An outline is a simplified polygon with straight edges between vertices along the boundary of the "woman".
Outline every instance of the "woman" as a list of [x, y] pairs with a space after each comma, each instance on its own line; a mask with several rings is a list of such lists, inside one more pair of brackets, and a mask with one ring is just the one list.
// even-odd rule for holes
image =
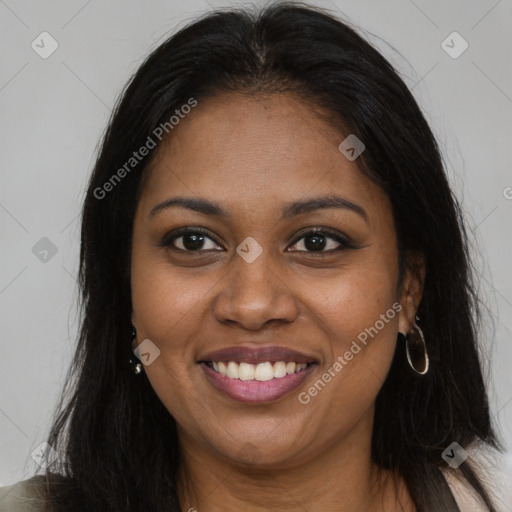
[[40, 510], [187, 511], [325, 510], [332, 511], [471, 511], [496, 509], [473, 453], [476, 445], [499, 448], [493, 429], [477, 350], [475, 307], [463, 220], [447, 181], [436, 140], [411, 94], [388, 62], [350, 27], [316, 8], [282, 3], [255, 14], [236, 10], [212, 13], [181, 30], [153, 52], [131, 80], [110, 122], [88, 189], [83, 211], [80, 278], [84, 312], [79, 343], [68, 385], [74, 385], [71, 398], [63, 403], [47, 441], [61, 457], [48, 461], [47, 473], [4, 490], [6, 510], [18, 510], [21, 502]]

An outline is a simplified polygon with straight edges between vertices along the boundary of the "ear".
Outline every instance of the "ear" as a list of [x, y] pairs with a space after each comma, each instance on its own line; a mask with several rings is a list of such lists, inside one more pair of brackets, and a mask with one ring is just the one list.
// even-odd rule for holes
[[423, 254], [415, 253], [409, 253], [406, 258], [406, 271], [403, 279], [401, 295], [399, 301], [402, 307], [399, 316], [399, 323], [398, 327], [400, 332], [407, 334], [411, 328], [416, 323], [415, 318], [416, 313], [422, 298], [425, 276], [425, 260]]

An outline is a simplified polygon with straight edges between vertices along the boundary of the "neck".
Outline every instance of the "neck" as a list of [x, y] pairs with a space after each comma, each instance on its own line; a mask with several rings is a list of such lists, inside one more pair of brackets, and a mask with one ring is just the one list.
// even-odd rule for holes
[[353, 437], [360, 439], [361, 433], [356, 432], [334, 445], [325, 446], [323, 452], [305, 460], [284, 462], [280, 464], [255, 467], [238, 464], [210, 450], [200, 449], [181, 431], [180, 440], [184, 462], [180, 469], [178, 492], [182, 510], [220, 512], [243, 510], [249, 512], [275, 511], [334, 510], [341, 512], [414, 512], [415, 508], [402, 479], [390, 472], [377, 467], [371, 460], [370, 442], [362, 450], [360, 443], [355, 443]]

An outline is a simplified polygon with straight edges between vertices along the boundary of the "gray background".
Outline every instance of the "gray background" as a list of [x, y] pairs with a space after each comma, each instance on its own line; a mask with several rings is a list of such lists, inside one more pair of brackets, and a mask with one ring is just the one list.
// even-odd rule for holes
[[[190, 0], [176, 4], [169, 1], [32, 1], [0, 0], [0, 173], [0, 224], [2, 237], [0, 275], [1, 342], [0, 401], [0, 486], [30, 476], [36, 467], [29, 454], [43, 441], [71, 357], [77, 328], [76, 279], [79, 245], [79, 212], [86, 182], [93, 163], [96, 148], [118, 93], [144, 57], [171, 31], [211, 7], [234, 5], [228, 2]], [[366, 30], [366, 35], [397, 68], [417, 98], [441, 145], [454, 191], [463, 204], [475, 252], [481, 296], [489, 310], [482, 348], [485, 360], [489, 362], [492, 410], [509, 451], [500, 461], [499, 479], [512, 481], [512, 376], [511, 371], [512, 288], [511, 255], [512, 177], [511, 173], [512, 109], [511, 44], [512, 0], [444, 1], [410, 0], [376, 1], [312, 1], [316, 5], [326, 7]], [[40, 57], [30, 45], [45, 30], [58, 42], [58, 48], [47, 60]], [[458, 58], [451, 58], [442, 47], [442, 42], [455, 30], [470, 44]], [[58, 251], [46, 255], [32, 248], [46, 236]], [[512, 511], [512, 488], [498, 484], [505, 509]], [[462, 48], [460, 41], [448, 39], [453, 51]]]

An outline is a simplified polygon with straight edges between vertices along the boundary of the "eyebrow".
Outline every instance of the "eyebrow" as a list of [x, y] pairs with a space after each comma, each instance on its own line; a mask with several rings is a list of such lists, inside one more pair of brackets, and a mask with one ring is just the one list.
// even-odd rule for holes
[[[358, 214], [368, 223], [368, 216], [366, 211], [359, 205], [347, 199], [337, 195], [329, 195], [331, 196], [317, 197], [305, 200], [291, 202], [285, 205], [282, 211], [281, 220], [318, 210], [333, 208], [350, 210]], [[226, 218], [230, 217], [230, 213], [223, 208], [217, 203], [201, 198], [193, 198], [178, 196], [166, 200], [158, 204], [151, 209], [149, 216], [151, 218], [159, 212], [172, 207], [179, 207], [189, 209], [206, 215]]]

